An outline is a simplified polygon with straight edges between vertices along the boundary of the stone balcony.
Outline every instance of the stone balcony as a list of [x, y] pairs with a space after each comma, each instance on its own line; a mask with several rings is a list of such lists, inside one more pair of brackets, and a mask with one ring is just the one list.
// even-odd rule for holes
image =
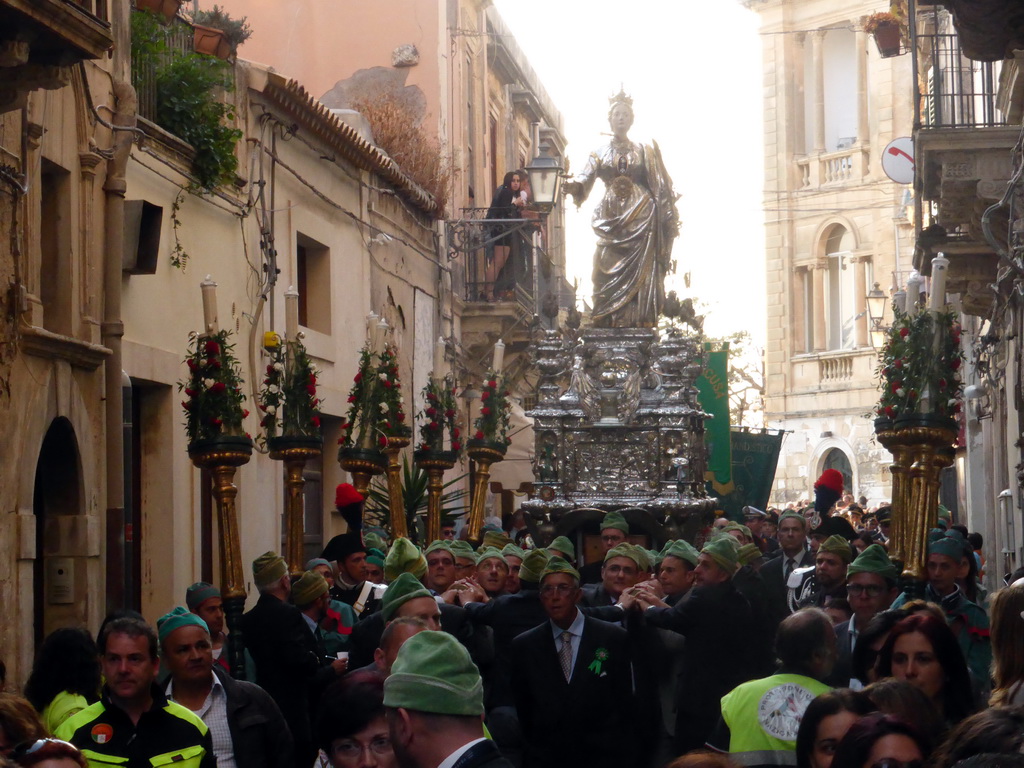
[[814, 190], [861, 182], [866, 174], [869, 162], [867, 147], [856, 145], [852, 147], [830, 152], [796, 158], [797, 175], [796, 186], [797, 191]]

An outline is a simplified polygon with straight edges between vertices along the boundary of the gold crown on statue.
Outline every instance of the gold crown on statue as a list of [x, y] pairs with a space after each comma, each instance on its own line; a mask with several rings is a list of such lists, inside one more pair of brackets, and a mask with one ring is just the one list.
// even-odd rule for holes
[[613, 107], [618, 104], [624, 104], [632, 110], [633, 100], [631, 96], [625, 93], [624, 89], [621, 85], [619, 93], [609, 98], [609, 108]]

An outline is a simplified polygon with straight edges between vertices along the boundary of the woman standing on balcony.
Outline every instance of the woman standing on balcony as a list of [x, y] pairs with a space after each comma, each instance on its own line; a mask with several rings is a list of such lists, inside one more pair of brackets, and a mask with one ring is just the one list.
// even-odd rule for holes
[[[526, 202], [525, 197], [521, 195], [521, 178], [517, 172], [507, 172], [501, 185], [497, 188], [487, 213], [487, 219], [510, 219], [519, 218], [522, 209]], [[512, 225], [496, 224], [491, 227], [491, 236], [496, 238], [493, 248], [493, 254], [486, 258], [485, 281], [482, 291], [487, 301], [493, 301], [495, 297], [495, 286], [498, 276], [509, 256], [513, 237], [511, 230]]]
[[583, 171], [565, 185], [565, 191], [573, 197], [578, 208], [587, 197], [597, 177], [606, 183], [606, 193], [593, 215], [592, 226], [598, 238], [593, 270], [593, 320], [596, 327], [655, 327], [664, 301], [664, 278], [670, 267], [672, 246], [679, 225], [674, 193], [657, 144], [645, 145], [633, 143], [627, 135], [634, 120], [631, 97], [621, 92], [612, 99], [608, 116], [613, 138], [607, 146], [591, 154]]

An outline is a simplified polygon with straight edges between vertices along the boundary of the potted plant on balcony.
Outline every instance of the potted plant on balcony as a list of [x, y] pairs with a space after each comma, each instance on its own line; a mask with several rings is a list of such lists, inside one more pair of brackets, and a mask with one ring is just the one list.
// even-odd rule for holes
[[183, 0], [135, 0], [135, 8], [139, 10], [144, 10], [163, 17], [167, 23], [172, 21], [177, 14], [182, 4]]
[[865, 31], [873, 36], [881, 57], [886, 58], [901, 55], [904, 51], [902, 47], [906, 17], [906, 12], [901, 2], [893, 2], [889, 11], [870, 14], [865, 23]]
[[235, 55], [239, 46], [252, 36], [252, 29], [247, 22], [247, 16], [235, 20], [223, 9], [215, 4], [212, 9], [198, 11], [193, 15], [192, 22], [195, 29], [194, 45], [197, 52], [206, 53], [225, 59]]

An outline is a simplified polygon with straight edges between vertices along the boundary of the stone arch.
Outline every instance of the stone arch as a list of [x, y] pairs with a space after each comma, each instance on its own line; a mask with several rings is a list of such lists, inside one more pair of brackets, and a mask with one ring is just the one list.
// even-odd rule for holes
[[[808, 465], [809, 475], [809, 493], [814, 482], [826, 468], [835, 468], [844, 473], [844, 492], [853, 493], [859, 482], [856, 455], [851, 445], [844, 439], [832, 436], [821, 440], [813, 451]], [[848, 475], [843, 466], [838, 466], [840, 458], [845, 459], [845, 464], [848, 469]]]
[[858, 251], [861, 246], [861, 240], [858, 229], [850, 219], [842, 215], [833, 215], [821, 223], [815, 232], [812, 242], [812, 255], [814, 260], [819, 262], [825, 259], [827, 252], [827, 245], [829, 238], [837, 226], [841, 226], [850, 234], [854, 241], [851, 251]]

